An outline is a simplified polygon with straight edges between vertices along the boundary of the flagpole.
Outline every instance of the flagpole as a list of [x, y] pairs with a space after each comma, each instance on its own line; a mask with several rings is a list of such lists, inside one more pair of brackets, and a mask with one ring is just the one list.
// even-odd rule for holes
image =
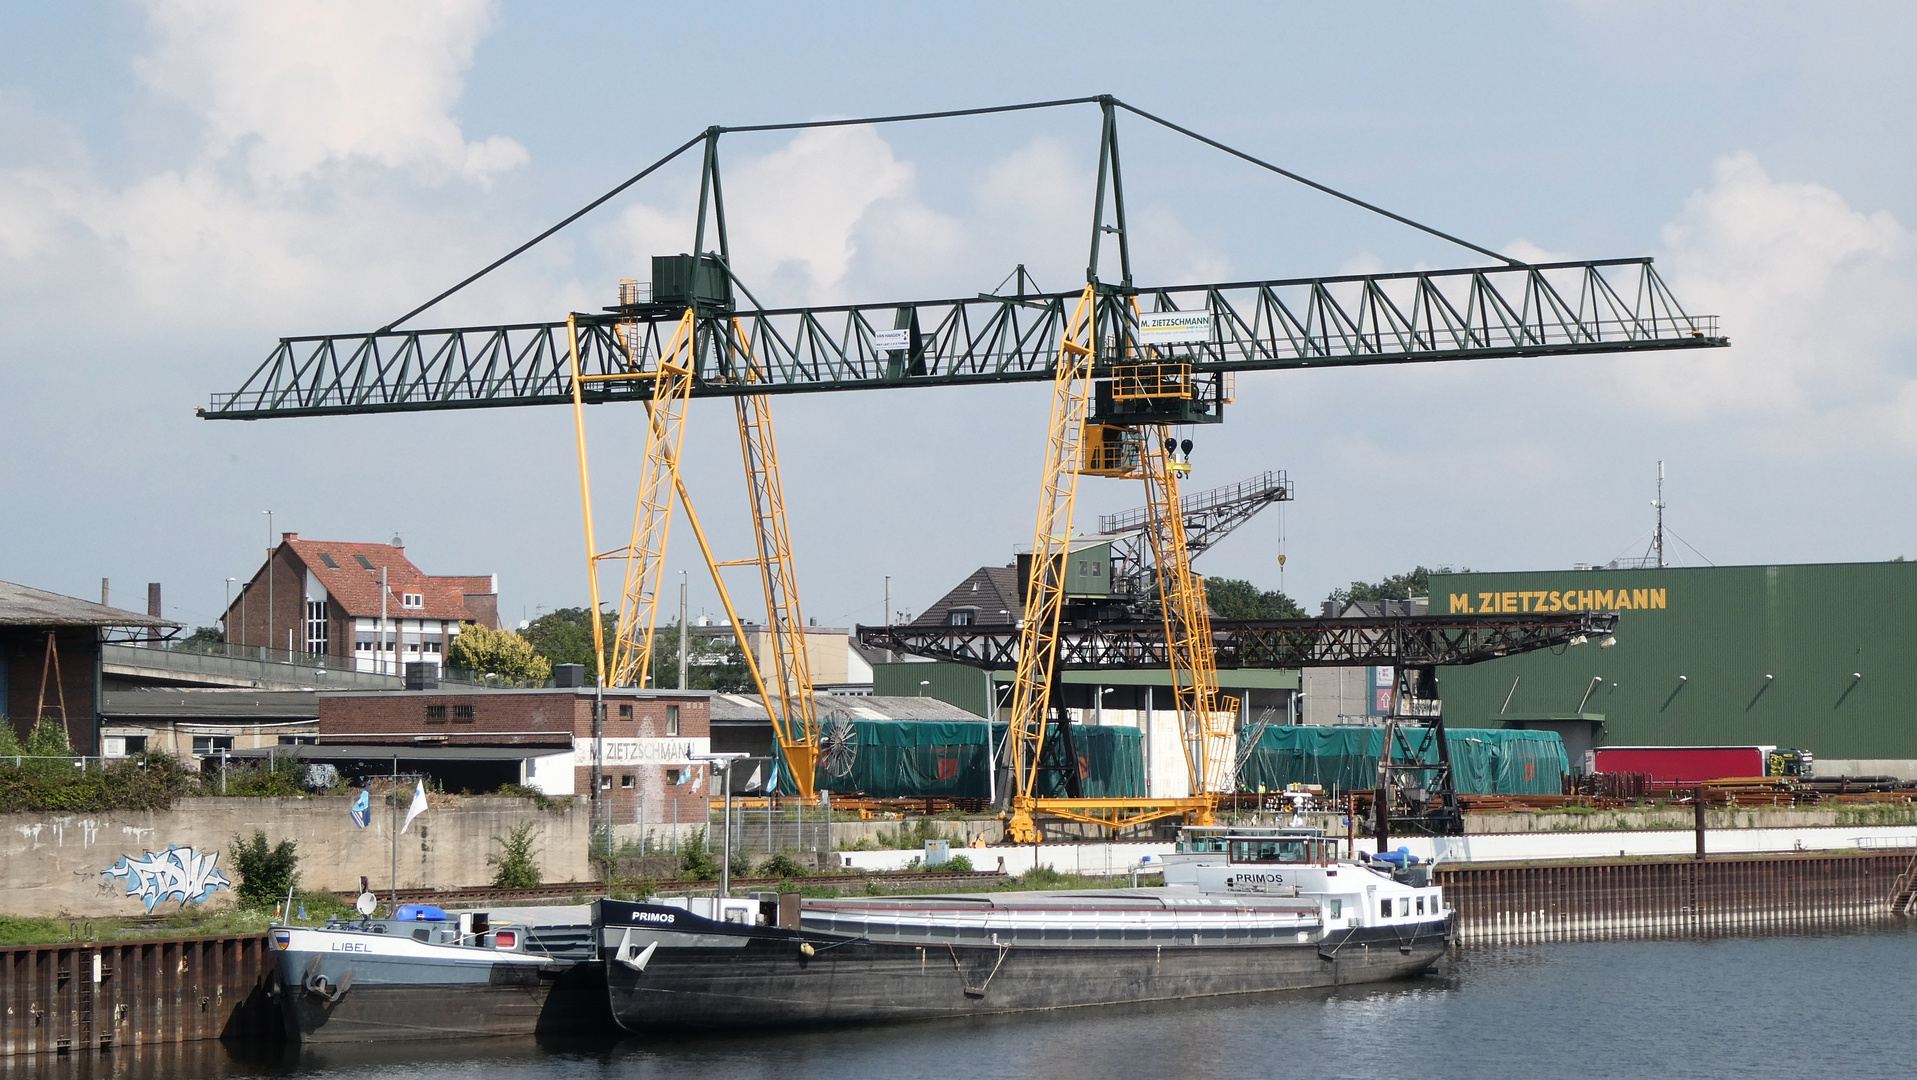
[[397, 782], [399, 775], [397, 769], [397, 758], [394, 757], [392, 769], [392, 817], [390, 834], [391, 838], [391, 875], [389, 879], [389, 918], [397, 918], [397, 868], [398, 826]]

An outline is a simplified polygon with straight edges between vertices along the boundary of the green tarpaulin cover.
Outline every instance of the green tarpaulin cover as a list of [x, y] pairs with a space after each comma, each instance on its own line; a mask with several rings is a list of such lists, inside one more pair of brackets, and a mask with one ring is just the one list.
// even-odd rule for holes
[[[985, 799], [988, 795], [986, 726], [984, 722], [853, 720], [828, 723], [828, 741], [851, 727], [846, 751], [822, 753], [817, 786], [830, 791], [858, 791], [874, 797], [945, 797]], [[1088, 797], [1143, 797], [1144, 789], [1143, 738], [1137, 728], [1076, 725], [1071, 725], [1072, 742], [1084, 779], [1083, 794]], [[1057, 736], [1057, 724], [1048, 727], [1038, 796], [1052, 797], [1065, 795], [1064, 778], [1059, 769], [1067, 760], [1064, 744]], [[1008, 725], [992, 724], [993, 738], [1002, 745]], [[780, 777], [780, 792], [793, 793], [788, 777]]]
[[[1293, 783], [1312, 784], [1340, 791], [1375, 788], [1384, 729], [1368, 727], [1268, 726], [1247, 758], [1239, 780], [1243, 791], [1278, 791]], [[1448, 728], [1447, 732], [1455, 789], [1464, 794], [1561, 794], [1569, 765], [1562, 741], [1556, 732], [1520, 730]], [[1406, 730], [1401, 737], [1408, 741], [1397, 753], [1399, 759], [1415, 758], [1436, 763], [1437, 748], [1429, 730]]]

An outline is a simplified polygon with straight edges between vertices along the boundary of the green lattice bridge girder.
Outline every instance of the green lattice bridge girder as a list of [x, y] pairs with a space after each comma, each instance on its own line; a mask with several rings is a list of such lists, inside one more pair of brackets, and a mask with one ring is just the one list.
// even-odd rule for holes
[[[1100, 366], [1153, 358], [1189, 363], [1194, 371], [1214, 373], [1725, 346], [1714, 317], [1684, 313], [1647, 258], [1642, 258], [1133, 289], [1101, 286], [1096, 329]], [[818, 392], [1049, 380], [1075, 292], [740, 311], [699, 315], [694, 396]], [[561, 404], [572, 400], [566, 321], [284, 338], [236, 392], [214, 394], [200, 415], [209, 419], [242, 419]], [[661, 353], [685, 309], [650, 304], [577, 316], [581, 369], [587, 375], [647, 370]], [[1214, 330], [1208, 342], [1157, 347], [1150, 358], [1137, 346], [1134, 304], [1144, 311], [1210, 311]], [[581, 396], [590, 403], [646, 398], [650, 385], [636, 379], [589, 383]]]

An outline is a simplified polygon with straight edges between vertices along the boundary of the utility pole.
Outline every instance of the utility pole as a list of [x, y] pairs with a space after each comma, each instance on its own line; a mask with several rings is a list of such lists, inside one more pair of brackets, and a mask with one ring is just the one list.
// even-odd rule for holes
[[379, 673], [384, 674], [386, 670], [384, 658], [388, 640], [387, 633], [388, 603], [388, 568], [382, 565], [380, 572], [380, 617], [378, 625], [378, 641], [376, 645], [376, 667]]

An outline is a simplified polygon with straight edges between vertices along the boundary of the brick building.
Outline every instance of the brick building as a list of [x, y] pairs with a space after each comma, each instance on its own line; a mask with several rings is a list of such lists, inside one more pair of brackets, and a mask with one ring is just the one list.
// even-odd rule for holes
[[442, 663], [446, 646], [464, 621], [499, 629], [497, 575], [436, 576], [425, 574], [406, 557], [403, 545], [305, 540], [289, 531], [225, 612], [226, 641], [232, 646], [333, 657], [362, 671], [403, 674], [406, 662]]
[[[491, 748], [499, 760], [525, 763], [517, 781], [551, 795], [590, 794], [594, 749], [592, 714], [595, 695], [589, 688], [321, 692], [319, 699], [319, 747], [351, 747], [406, 757], [398, 748]], [[710, 699], [704, 691], [606, 689], [602, 786], [615, 825], [704, 822], [712, 788], [707, 766], [692, 757], [710, 752]]]

